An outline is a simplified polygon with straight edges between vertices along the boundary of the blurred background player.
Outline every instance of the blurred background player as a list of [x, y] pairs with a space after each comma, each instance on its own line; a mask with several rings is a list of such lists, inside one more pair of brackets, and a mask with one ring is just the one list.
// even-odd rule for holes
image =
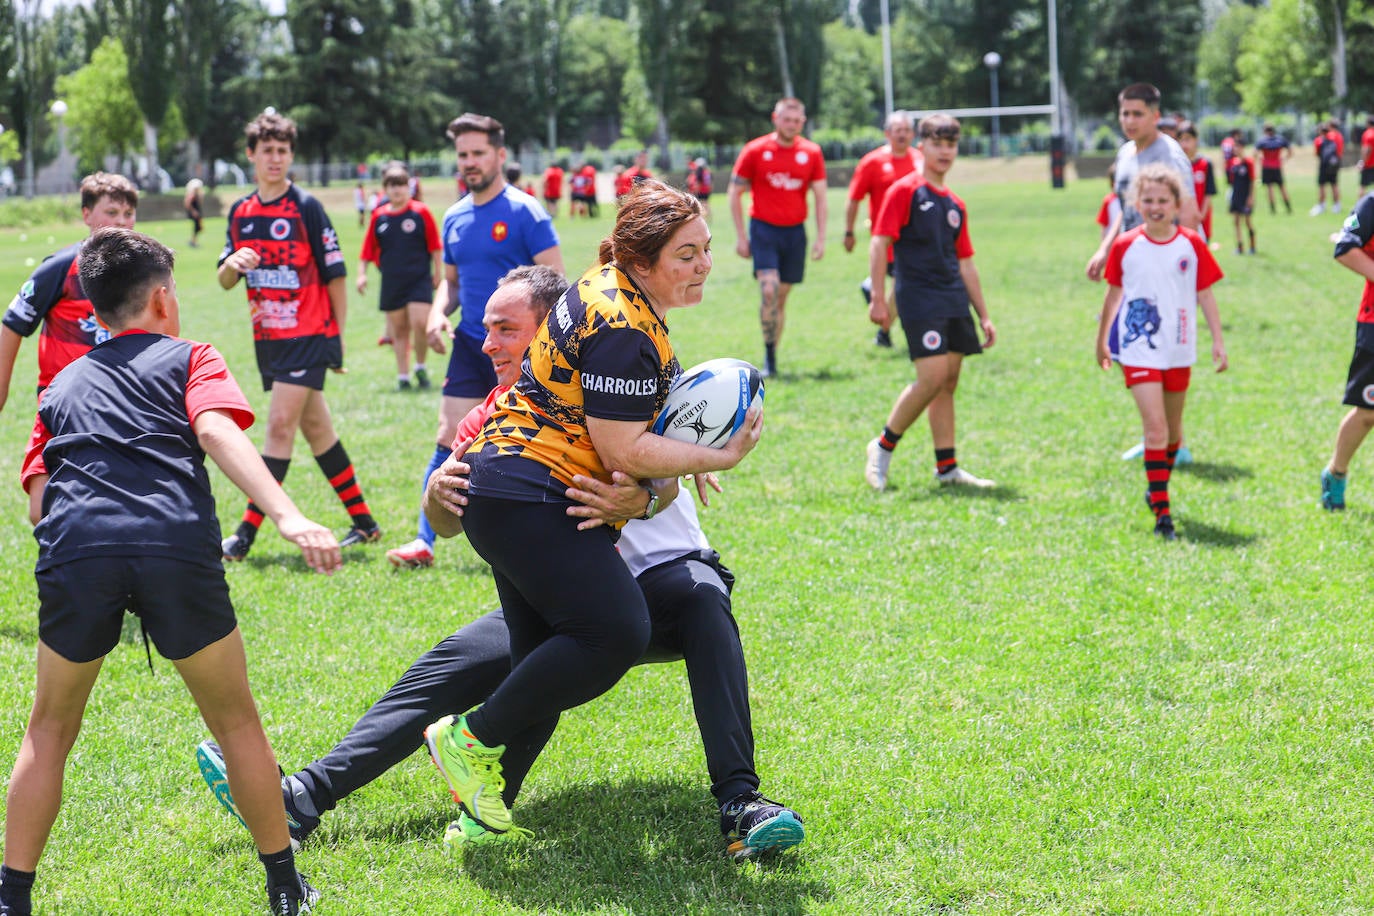
[[704, 213], [708, 219], [710, 215], [709, 204], [710, 198], [713, 192], [713, 175], [705, 157], [699, 157], [689, 165], [686, 180], [687, 190], [701, 201]]
[[1248, 232], [1249, 250], [1252, 255], [1256, 253], [1255, 242], [1255, 232], [1252, 219], [1254, 202], [1255, 176], [1254, 160], [1245, 154], [1244, 139], [1239, 137], [1234, 140], [1232, 157], [1227, 164], [1227, 174], [1231, 188], [1229, 194], [1228, 210], [1232, 214], [1236, 235], [1236, 254], [1244, 253], [1241, 225], [1243, 219]]
[[[729, 205], [736, 232], [736, 251], [740, 257], [751, 258], [761, 297], [760, 320], [765, 351], [764, 375], [777, 375], [777, 350], [784, 332], [786, 303], [791, 287], [803, 281], [807, 251], [807, 193], [813, 194], [817, 233], [809, 254], [814, 261], [824, 254], [827, 209], [825, 165], [820, 146], [800, 135], [806, 121], [805, 107], [798, 98], [779, 99], [771, 116], [775, 130], [744, 145], [735, 163], [728, 192]], [[749, 230], [744, 225], [742, 198], [746, 192], [751, 195]]]
[[[256, 359], [264, 390], [271, 393], [262, 457], [278, 483], [287, 477], [297, 430], [305, 437], [318, 466], [348, 513], [351, 527], [340, 541], [342, 546], [378, 541], [382, 534], [366, 503], [351, 460], [334, 428], [323, 391], [328, 371], [343, 372], [342, 331], [347, 312], [346, 267], [338, 238], [321, 203], [288, 179], [297, 133], [293, 121], [269, 109], [245, 127], [246, 157], [255, 169], [256, 190], [235, 202], [229, 211], [226, 242], [218, 262], [217, 279], [225, 291], [244, 280], [252, 319]], [[250, 500], [236, 532], [221, 543], [224, 560], [238, 561], [246, 558], [263, 519], [263, 510]]]
[[[880, 436], [867, 443], [864, 477], [870, 488], [885, 490], [893, 452], [903, 434], [927, 411], [935, 457], [935, 479], [941, 484], [989, 488], [995, 482], [975, 476], [957, 464], [954, 398], [965, 356], [975, 355], [996, 343], [996, 332], [985, 303], [969, 234], [966, 204], [946, 185], [946, 176], [957, 158], [960, 123], [950, 115], [936, 114], [922, 120], [919, 127], [924, 168], [895, 182], [887, 193], [870, 241], [870, 276], [874, 293], [869, 316], [876, 324], [888, 319], [886, 288], [889, 246], [894, 254], [895, 300], [917, 381], [905, 387], [894, 402]], [[970, 314], [970, 307], [977, 313], [977, 325]]]
[[[888, 116], [884, 130], [887, 143], [863, 156], [857, 164], [849, 186], [845, 215], [843, 245], [846, 252], [853, 252], [855, 245], [855, 226], [860, 203], [867, 197], [869, 229], [875, 224], [885, 195], [893, 183], [911, 172], [921, 170], [923, 160], [920, 151], [913, 145], [914, 130], [909, 114], [899, 111]], [[878, 328], [875, 338], [875, 345], [892, 348], [890, 332], [895, 315], [894, 303], [890, 297], [886, 323]], [[871, 281], [866, 275], [859, 288], [866, 304], [871, 304]], [[892, 254], [889, 248], [889, 277], [892, 270]]]
[[1096, 218], [1096, 222], [1100, 227], [1099, 239], [1104, 237], [1120, 217], [1121, 207], [1119, 198], [1115, 190], [1115, 164], [1113, 163], [1107, 170], [1106, 178], [1110, 189], [1104, 196], [1100, 204]]
[[183, 200], [183, 208], [192, 226], [188, 245], [193, 248], [198, 247], [198, 240], [203, 228], [202, 200], [203, 196], [203, 182], [198, 178], [192, 178], [187, 183]]
[[428, 348], [426, 329], [434, 292], [442, 278], [438, 230], [428, 207], [410, 196], [409, 172], [403, 166], [393, 165], [383, 174], [383, 188], [389, 203], [374, 210], [362, 245], [356, 289], [363, 296], [367, 286], [367, 264], [376, 264], [382, 276], [379, 306], [384, 315], [396, 358], [398, 389], [404, 391], [412, 389], [410, 361], [413, 346], [415, 387], [427, 390], [431, 385], [425, 361]]
[[1361, 194], [1366, 193], [1371, 185], [1374, 185], [1374, 115], [1369, 115], [1366, 122], [1366, 126], [1361, 135], [1361, 161], [1360, 184]]
[[556, 218], [560, 199], [561, 199], [564, 179], [564, 170], [558, 162], [552, 162], [543, 174], [542, 183], [542, 196], [547, 211], [552, 218]]
[[570, 216], [580, 216], [594, 218], [600, 216], [596, 192], [596, 169], [591, 163], [584, 163], [573, 175], [570, 180]]
[[[1332, 213], [1340, 213], [1339, 173], [1344, 151], [1344, 138], [1341, 132], [1339, 122], [1332, 120], [1321, 125], [1313, 143], [1318, 162], [1318, 200], [1310, 212], [1312, 216], [1320, 215], [1325, 208]], [[1331, 194], [1331, 203], [1328, 209], [1325, 203], [1328, 186]]]
[[1292, 214], [1292, 205], [1284, 182], [1283, 167], [1284, 161], [1292, 156], [1292, 148], [1287, 138], [1277, 132], [1273, 124], [1264, 124], [1261, 138], [1256, 142], [1256, 149], [1260, 151], [1261, 183], [1266, 190], [1271, 214], [1276, 212], [1274, 188], [1278, 188], [1288, 213]]
[[1203, 237], [1210, 242], [1213, 238], [1212, 229], [1213, 197], [1218, 193], [1211, 161], [1199, 151], [1199, 144], [1197, 128], [1191, 120], [1180, 122], [1177, 139], [1182, 149], [1191, 161], [1193, 182], [1192, 186], [1200, 218], [1199, 228]]
[[[550, 216], [534, 198], [507, 183], [504, 173], [507, 155], [503, 124], [485, 115], [465, 113], [448, 124], [447, 135], [454, 144], [458, 165], [470, 193], [447, 210], [440, 226], [445, 278], [428, 320], [429, 343], [439, 354], [452, 347], [439, 412], [437, 436], [420, 484], [422, 494], [432, 472], [449, 457], [458, 423], [496, 387], [496, 373], [482, 349], [486, 334], [483, 319], [486, 304], [501, 277], [516, 267], [537, 263], [563, 273], [562, 250]], [[387, 552], [388, 560], [397, 567], [425, 567], [433, 565], [435, 534], [423, 512], [419, 512], [415, 539]], [[447, 315], [458, 312], [456, 327], [450, 324]]]

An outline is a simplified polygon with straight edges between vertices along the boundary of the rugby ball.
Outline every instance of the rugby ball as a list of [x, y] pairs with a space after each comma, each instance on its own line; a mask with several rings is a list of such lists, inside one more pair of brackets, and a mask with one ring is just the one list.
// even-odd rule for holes
[[747, 411], [752, 406], [762, 404], [764, 393], [763, 376], [757, 368], [742, 360], [723, 358], [704, 362], [682, 373], [669, 390], [664, 406], [650, 428], [651, 432], [674, 440], [717, 448], [723, 447], [732, 435], [743, 425]]

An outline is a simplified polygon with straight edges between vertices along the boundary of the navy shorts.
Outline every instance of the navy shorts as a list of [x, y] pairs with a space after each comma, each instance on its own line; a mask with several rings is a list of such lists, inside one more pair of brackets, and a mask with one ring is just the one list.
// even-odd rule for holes
[[1360, 185], [1362, 189], [1374, 184], [1374, 168], [1361, 168]]
[[1337, 184], [1339, 175], [1339, 165], [1333, 165], [1319, 164], [1318, 176], [1317, 179], [1318, 185]]
[[497, 376], [488, 356], [482, 352], [483, 338], [474, 339], [457, 330], [450, 339], [450, 358], [442, 393], [446, 397], [483, 400], [498, 384]]
[[140, 556], [100, 556], [64, 562], [36, 573], [39, 607], [39, 635], [43, 643], [63, 658], [74, 663], [85, 663], [104, 657], [119, 643], [125, 611], [138, 616], [146, 633], [161, 655], [170, 660], [184, 659], [230, 634], [237, 625], [222, 567], [216, 568], [171, 558]]
[[1282, 168], [1278, 168], [1264, 167], [1261, 172], [1261, 180], [1263, 185], [1283, 185], [1284, 183]]
[[782, 227], [751, 218], [749, 229], [749, 240], [752, 252], [755, 273], [766, 270], [778, 271], [780, 282], [791, 284], [802, 283], [806, 260], [807, 236], [804, 224], [788, 227]]
[[386, 312], [396, 311], [404, 308], [410, 303], [415, 302], [431, 304], [433, 300], [433, 288], [431, 278], [427, 275], [408, 284], [399, 285], [394, 290], [384, 286], [379, 305], [381, 311]]
[[952, 352], [964, 355], [975, 355], [982, 352], [978, 327], [969, 314], [959, 318], [929, 316], [905, 313], [899, 308], [899, 315], [908, 346], [910, 358], [914, 360]]
[[306, 369], [288, 370], [279, 370], [272, 374], [261, 374], [263, 391], [271, 391], [275, 383], [279, 382], [285, 384], [297, 385], [319, 391], [324, 389], [328, 371], [324, 366]]
[[1346, 405], [1374, 411], [1374, 351], [1356, 346], [1349, 368], [1345, 397], [1342, 402]]

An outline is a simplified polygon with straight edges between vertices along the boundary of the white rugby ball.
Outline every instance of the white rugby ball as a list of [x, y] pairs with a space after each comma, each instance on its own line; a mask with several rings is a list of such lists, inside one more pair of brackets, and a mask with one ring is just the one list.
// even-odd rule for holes
[[702, 363], [682, 373], [670, 389], [663, 408], [651, 427], [651, 432], [674, 440], [720, 448], [743, 425], [747, 411], [752, 406], [762, 404], [764, 393], [763, 376], [757, 368], [741, 359], [721, 358]]

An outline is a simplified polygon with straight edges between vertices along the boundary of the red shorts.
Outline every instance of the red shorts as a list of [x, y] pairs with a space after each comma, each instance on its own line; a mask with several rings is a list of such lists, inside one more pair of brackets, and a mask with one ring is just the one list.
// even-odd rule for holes
[[1164, 390], [1168, 392], [1179, 392], [1188, 390], [1191, 374], [1191, 367], [1178, 367], [1165, 369], [1133, 367], [1123, 365], [1122, 369], [1127, 389], [1143, 383], [1162, 383]]

